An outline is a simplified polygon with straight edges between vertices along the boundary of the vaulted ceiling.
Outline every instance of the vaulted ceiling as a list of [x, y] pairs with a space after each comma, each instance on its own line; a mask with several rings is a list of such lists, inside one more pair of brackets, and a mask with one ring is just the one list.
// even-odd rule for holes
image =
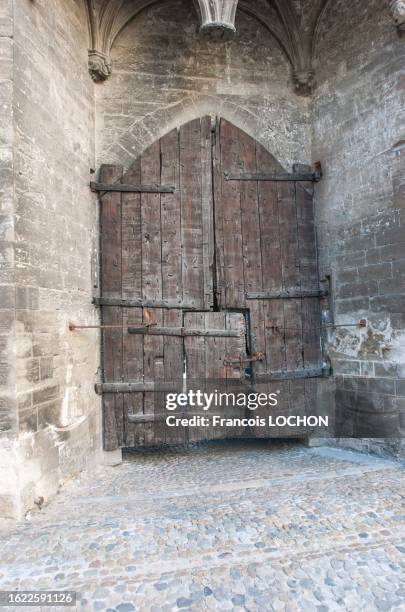
[[[291, 64], [296, 92], [305, 95], [311, 94], [315, 86], [315, 75], [313, 64], [316, 41], [322, 18], [327, 6], [332, 0], [189, 0], [193, 1], [200, 21], [200, 34], [208, 36], [214, 41], [224, 41], [232, 37], [235, 32], [235, 18], [237, 10], [243, 11], [257, 18], [273, 35], [278, 41]], [[90, 47], [89, 54], [89, 69], [94, 81], [104, 81], [111, 73], [112, 69], [110, 55], [114, 41], [123, 28], [139, 13], [149, 6], [171, 0], [85, 0], [88, 18]], [[395, 24], [402, 29], [405, 25], [405, 0], [380, 0], [389, 5]]]

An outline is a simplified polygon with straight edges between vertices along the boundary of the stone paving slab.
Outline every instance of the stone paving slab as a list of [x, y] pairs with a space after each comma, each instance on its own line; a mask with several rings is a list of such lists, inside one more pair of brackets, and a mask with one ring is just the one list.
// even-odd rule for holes
[[204, 610], [312, 611], [345, 610], [354, 611], [405, 610], [404, 567], [405, 540], [404, 471], [398, 463], [338, 449], [308, 449], [296, 444], [260, 441], [255, 443], [215, 443], [188, 450], [181, 449], [148, 453], [129, 453], [121, 466], [100, 469], [68, 485], [55, 500], [7, 533], [1, 533], [0, 589], [75, 589], [79, 594], [78, 609], [127, 611]]

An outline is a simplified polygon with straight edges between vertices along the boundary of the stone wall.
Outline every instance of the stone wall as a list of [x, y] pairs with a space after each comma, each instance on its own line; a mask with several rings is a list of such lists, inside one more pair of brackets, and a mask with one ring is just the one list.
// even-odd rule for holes
[[0, 136], [0, 430], [1, 434], [0, 449], [0, 481], [3, 485], [0, 489], [0, 515], [12, 515], [17, 502], [17, 494], [14, 485], [16, 475], [15, 468], [14, 446], [18, 428], [15, 369], [14, 285], [14, 246], [13, 151], [13, 63], [14, 41], [13, 5], [12, 0], [4, 0], [0, 6], [0, 103], [1, 113]]
[[[369, 322], [365, 329], [342, 329], [329, 336], [329, 351], [336, 377], [336, 399], [339, 409], [352, 413], [357, 421], [357, 433], [368, 439], [378, 426], [382, 436], [398, 430], [401, 410], [405, 408], [405, 231], [405, 154], [395, 144], [405, 139], [405, 115], [403, 102], [405, 90], [405, 46], [395, 29], [386, 3], [376, 0], [365, 3], [341, 0], [329, 4], [321, 26], [316, 49], [318, 87], [314, 97], [312, 158], [323, 162], [324, 178], [316, 189], [316, 203], [320, 256], [323, 273], [331, 273], [334, 293], [335, 323], [352, 324], [364, 318]], [[369, 448], [388, 448], [385, 441], [366, 442]], [[393, 440], [387, 445], [395, 450], [399, 445]]]
[[[4, 195], [4, 214], [10, 217], [9, 223], [2, 221], [3, 238], [11, 243], [5, 252], [14, 265], [5, 268], [2, 282], [10, 283], [7, 291], [2, 291], [2, 304], [1, 319], [3, 325], [14, 334], [15, 362], [7, 382], [12, 391], [1, 404], [4, 447], [13, 458], [16, 478], [11, 484], [16, 495], [14, 513], [18, 515], [31, 506], [36, 496], [50, 497], [62, 482], [76, 474], [100, 448], [100, 405], [94, 391], [99, 357], [97, 332], [68, 332], [68, 321], [97, 322], [97, 314], [91, 304], [95, 271], [91, 266], [96, 240], [96, 203], [89, 189], [90, 168], [94, 167], [94, 87], [87, 70], [88, 31], [84, 5], [81, 0], [37, 0], [14, 0], [14, 40], [8, 37], [11, 20], [0, 15], [6, 45], [14, 47], [14, 72], [9, 78], [7, 110], [14, 115], [13, 125], [2, 131], [7, 176], [12, 184]], [[9, 132], [14, 134], [14, 172], [10, 172]], [[7, 371], [2, 368], [2, 382], [6, 380]], [[2, 347], [7, 345], [7, 336], [3, 336]], [[12, 352], [8, 351], [8, 368]]]
[[266, 28], [256, 19], [238, 10], [236, 21], [237, 32], [234, 39], [227, 43], [216, 43], [198, 35], [199, 25], [193, 3], [186, 0], [175, 0], [143, 10], [118, 36], [112, 50], [113, 74], [106, 82], [96, 88], [97, 110], [97, 165], [107, 162], [127, 165], [149, 145], [173, 128], [199, 116], [220, 114], [261, 142], [290, 170], [294, 162], [308, 163], [310, 159], [309, 99], [293, 95], [292, 68], [278, 43]]

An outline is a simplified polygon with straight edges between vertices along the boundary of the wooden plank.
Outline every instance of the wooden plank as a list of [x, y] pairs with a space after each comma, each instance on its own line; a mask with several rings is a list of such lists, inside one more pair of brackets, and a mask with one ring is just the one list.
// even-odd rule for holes
[[[121, 199], [122, 239], [122, 293], [123, 297], [142, 299], [142, 251], [141, 228], [141, 197], [139, 193], [123, 193]], [[140, 180], [140, 160], [138, 158], [124, 176], [123, 180]]]
[[[277, 185], [270, 183], [260, 183], [257, 185], [258, 193], [258, 197], [260, 224], [262, 269], [262, 291], [276, 292], [282, 290], [282, 276], [281, 253], [278, 201], [278, 194]], [[257, 167], [264, 171], [267, 170], [277, 169], [280, 165], [266, 149], [256, 142], [256, 161]]]
[[250, 368], [252, 376], [267, 370], [266, 341], [265, 319], [263, 306], [264, 302], [257, 300], [252, 300], [249, 304], [249, 333], [248, 340], [250, 343], [250, 354], [259, 353], [263, 353], [266, 358], [262, 361], [252, 363]]
[[[143, 381], [143, 337], [131, 335], [124, 331], [123, 340], [123, 379], [129, 383], [132, 381]], [[143, 444], [143, 429], [135, 427], [129, 420], [129, 415], [143, 414], [144, 394], [131, 392], [123, 394], [124, 410], [124, 442], [127, 447], [135, 446]], [[141, 308], [136, 309], [123, 309], [123, 320], [126, 325], [134, 325], [141, 324], [143, 319], [143, 313]]]
[[201, 131], [200, 120], [198, 119], [183, 125], [180, 129], [180, 175], [182, 235], [182, 245], [183, 249], [182, 264], [183, 299], [187, 302], [191, 301], [192, 305], [203, 307], [204, 286], [202, 220], [201, 164]]
[[[205, 349], [205, 340], [203, 336], [195, 337], [184, 337], [184, 347], [186, 363], [186, 376], [187, 390], [191, 389], [205, 391], [206, 385], [206, 363], [207, 355]], [[205, 313], [184, 313], [184, 326], [204, 330], [205, 328]], [[187, 432], [187, 441], [194, 442], [210, 439], [211, 435], [211, 428], [193, 428]], [[189, 406], [188, 414], [193, 415], [197, 409]]]
[[[277, 184], [264, 182], [257, 185], [260, 222], [262, 268], [262, 290], [271, 293], [278, 293], [283, 291], [280, 234]], [[249, 304], [252, 314], [252, 328], [259, 328], [255, 336], [260, 338], [260, 343], [253, 346], [255, 351], [265, 352], [267, 362], [259, 362], [253, 366], [254, 375], [273, 369], [285, 369], [285, 346], [284, 337], [274, 334], [271, 330], [271, 326], [284, 324], [283, 301], [275, 300], [270, 303], [264, 302], [260, 305], [255, 304], [254, 308]], [[256, 144], [256, 164], [259, 172], [276, 172], [280, 170], [279, 164], [269, 152], [257, 142]], [[263, 329], [263, 341], [260, 337], [260, 329]], [[259, 319], [257, 323], [254, 319], [254, 312]]]
[[242, 364], [236, 363], [226, 366], [225, 375], [227, 380], [242, 380], [245, 376], [245, 369], [248, 364], [247, 362], [243, 363], [243, 361], [247, 359], [246, 344], [246, 328], [244, 315], [242, 313], [234, 312], [225, 313], [225, 322], [227, 330], [235, 332], [238, 335], [228, 338], [225, 343], [225, 354], [223, 357], [223, 363], [233, 358], [242, 359]]
[[212, 151], [213, 211], [214, 235], [214, 267], [213, 271], [214, 299], [215, 305], [223, 306], [225, 298], [224, 295], [225, 282], [224, 265], [224, 228], [222, 200], [222, 190], [223, 176], [221, 162], [220, 121], [216, 121]]
[[[123, 192], [121, 197], [122, 217], [122, 295], [131, 299], [142, 299], [142, 250], [141, 201], [140, 193]], [[127, 381], [136, 380], [142, 380], [143, 374], [143, 338], [130, 335], [123, 329], [123, 379]], [[128, 414], [138, 414], [143, 412], [143, 393], [124, 393], [122, 396], [124, 417], [123, 428], [124, 445], [128, 447], [143, 443], [143, 430], [135, 427], [128, 422]], [[123, 184], [139, 184], [141, 180], [141, 162], [139, 158], [131, 166], [122, 179]], [[142, 309], [130, 310], [124, 308], [123, 313], [123, 322], [128, 326], [142, 323]], [[125, 304], [125, 298], [121, 301]]]
[[[101, 238], [101, 290], [104, 294], [121, 298], [122, 287], [121, 280], [121, 193], [109, 193], [105, 199], [104, 205], [100, 212]], [[123, 402], [122, 397], [106, 395], [103, 400], [103, 443], [104, 449], [109, 451], [117, 449], [122, 444], [123, 420]], [[102, 329], [103, 359], [103, 380], [111, 381], [122, 378], [122, 328]], [[103, 165], [100, 170], [100, 179], [105, 182], [110, 183], [122, 180], [122, 167]], [[119, 308], [104, 308], [102, 314], [102, 325], [122, 325], [122, 314]]]
[[213, 205], [212, 148], [212, 142], [213, 136], [211, 128], [211, 117], [207, 116], [201, 119], [201, 188], [202, 210], [202, 243], [204, 294], [204, 298], [203, 302], [204, 308], [209, 309], [213, 307], [214, 303], [213, 286], [215, 240], [214, 235]]
[[[174, 336], [165, 336], [163, 339], [163, 346], [164, 384], [170, 386], [174, 386], [174, 392], [179, 393], [183, 391], [184, 381], [184, 353], [183, 338]], [[165, 444], [184, 444], [187, 440], [187, 428], [180, 427], [171, 428], [164, 425], [161, 434]], [[183, 312], [179, 310], [172, 310], [163, 312], [164, 322], [165, 326], [174, 326], [181, 325], [183, 321]], [[166, 396], [162, 395], [162, 402], [165, 407], [166, 401]]]
[[[161, 201], [160, 194], [144, 193], [141, 197], [142, 243], [142, 296], [145, 301], [162, 300], [162, 246], [161, 223]], [[159, 381], [163, 376], [163, 337], [150, 334], [144, 337], [144, 352], [143, 359], [145, 380]], [[160, 184], [160, 142], [158, 141], [149, 147], [141, 157], [141, 182], [147, 184]], [[145, 392], [143, 409], [145, 413], [152, 413], [158, 410], [161, 411], [158, 400], [159, 396], [151, 392]], [[160, 442], [156, 439], [153, 424], [143, 424], [144, 446], [152, 446]], [[163, 325], [163, 315], [161, 310], [155, 309], [154, 314], [158, 326]]]
[[[181, 219], [179, 144], [179, 135], [177, 130], [173, 130], [161, 140], [161, 182], [175, 184], [178, 190], [174, 195], [161, 195], [162, 252], [162, 296], [164, 301], [173, 305], [174, 310], [163, 310], [163, 323], [165, 327], [182, 327], [183, 323], [182, 302], [183, 297], [182, 274]], [[176, 392], [182, 392], [184, 359], [183, 338], [174, 336], [163, 336], [163, 379], [173, 384]], [[172, 428], [166, 426], [164, 420], [159, 426], [159, 436], [165, 445], [184, 444], [186, 437], [186, 428], [178, 427]], [[161, 395], [160, 399], [165, 405], [165, 396]]]
[[[218, 379], [223, 379], [226, 384], [226, 375], [227, 369], [223, 362], [226, 355], [226, 342], [225, 338], [205, 337], [205, 351], [206, 355], [205, 362], [205, 379], [210, 382], [206, 391], [213, 392], [212, 386], [214, 381], [216, 388]], [[208, 313], [204, 315], [205, 329], [212, 326], [221, 327], [225, 328], [226, 324], [226, 313], [220, 312]], [[217, 427], [211, 427], [209, 433], [211, 439], [222, 439], [227, 437], [227, 432]], [[217, 414], [224, 414], [224, 409], [216, 408], [210, 409], [210, 415]]]
[[[176, 189], [174, 185], [168, 186], [156, 184], [156, 185], [115, 183], [113, 184], [109, 184], [105, 182], [91, 182], [90, 185], [93, 192], [109, 192], [124, 193], [122, 192], [131, 193], [174, 193], [175, 189]], [[105, 200], [102, 194], [103, 200], [103, 205]]]
[[[118, 397], [114, 396], [105, 396], [103, 404], [103, 428], [104, 450], [114, 450], [122, 445], [123, 439], [123, 435], [124, 409], [122, 396]], [[123, 371], [123, 364], [122, 341], [123, 329], [113, 328], [102, 330], [103, 344], [103, 377], [105, 381], [110, 382], [117, 380], [121, 380]], [[103, 322], [107, 325], [122, 325], [122, 313], [121, 309], [113, 307], [109, 308], [105, 307], [103, 310]]]
[[[305, 189], [305, 185], [296, 185], [295, 192], [297, 216], [300, 263], [300, 271], [303, 287], [319, 287], [319, 278], [316, 247], [316, 240], [314, 222], [314, 216], [313, 195], [309, 189]], [[305, 322], [303, 334], [303, 361], [304, 367], [312, 367], [321, 364], [322, 359], [321, 350], [321, 314], [319, 301], [302, 299], [301, 303], [302, 317]]]
[[[226, 339], [225, 346], [226, 356], [230, 355], [241, 356], [242, 360], [247, 358], [246, 345], [246, 327], [244, 314], [235, 312], [236, 313], [226, 313], [226, 325], [227, 329], [238, 332], [238, 338]], [[242, 383], [245, 379], [245, 367], [249, 364], [226, 366], [227, 392], [230, 392], [228, 384], [233, 381]], [[232, 418], [244, 418], [247, 412], [245, 408], [236, 405], [225, 411], [224, 416], [228, 416]], [[232, 437], [242, 437], [245, 432], [245, 428], [241, 426], [232, 429]], [[245, 392], [244, 388], [241, 383], [240, 389], [234, 394]], [[229, 433], [225, 435], [229, 436]]]
[[301, 285], [307, 289], [319, 289], [319, 275], [317, 257], [315, 228], [313, 195], [309, 189], [305, 189], [305, 185], [295, 185], [295, 197], [297, 224], [297, 230], [299, 246]]
[[[225, 308], [239, 308], [243, 306], [245, 297], [244, 269], [243, 260], [242, 229], [240, 194], [240, 184], [236, 182], [227, 182], [222, 180], [222, 191], [220, 203], [215, 204], [221, 206], [221, 214], [223, 222], [224, 278], [225, 282], [224, 291], [224, 298], [222, 304]], [[221, 166], [223, 170], [231, 172], [239, 167], [242, 157], [239, 140], [240, 136], [240, 130], [225, 120], [221, 118], [220, 132]]]
[[[103, 296], [116, 297], [121, 297], [121, 268], [122, 264], [121, 243], [121, 194], [112, 192], [105, 197], [104, 204], [100, 212], [101, 236], [101, 266], [102, 270], [101, 289]], [[122, 166], [109, 166], [105, 165], [101, 167], [100, 176], [104, 181], [116, 181], [121, 179], [122, 175]]]
[[304, 323], [303, 330], [303, 361], [304, 367], [312, 367], [322, 362], [322, 355], [321, 336], [322, 332], [321, 325], [321, 306], [319, 300], [312, 300], [307, 298], [302, 300], [301, 306], [302, 312], [302, 318]]
[[284, 326], [284, 309], [282, 300], [267, 301], [262, 303], [264, 321], [265, 341], [266, 367], [261, 367], [262, 370], [279, 370], [286, 369], [286, 346], [284, 333], [274, 332], [272, 328], [275, 326], [281, 328]]
[[[182, 259], [181, 236], [181, 205], [179, 189], [180, 178], [179, 157], [179, 139], [177, 130], [173, 130], [160, 140], [161, 162], [161, 182], [170, 181], [177, 186], [176, 194], [161, 194], [162, 256], [162, 295], [164, 299], [160, 301], [163, 305], [165, 300], [175, 308], [183, 301], [182, 280]], [[190, 301], [191, 308], [194, 302]]]
[[233, 331], [224, 329], [195, 329], [180, 327], [142, 327], [138, 328], [132, 327], [128, 327], [128, 333], [131, 334], [145, 335], [145, 337], [152, 336], [178, 336], [182, 337], [191, 336], [220, 337], [237, 337], [237, 333]]
[[[256, 182], [240, 182], [241, 223], [243, 258], [245, 292], [244, 299], [246, 299], [246, 292], [258, 292], [262, 291], [262, 260], [260, 226], [260, 217], [258, 191], [258, 186]], [[256, 171], [257, 164], [256, 159], [256, 145], [253, 139], [242, 131], [239, 135], [240, 155], [240, 168], [249, 171]], [[245, 306], [245, 300], [240, 306]]]
[[284, 309], [284, 316], [285, 328], [282, 333], [283, 333], [285, 341], [286, 359], [286, 366], [288, 370], [293, 370], [303, 368], [303, 329], [302, 318], [301, 299], [294, 299], [292, 300], [285, 300], [283, 305]]
[[287, 173], [283, 172], [275, 173], [257, 173], [253, 172], [231, 173], [224, 172], [224, 177], [226, 181], [251, 181], [257, 182], [261, 181], [276, 182], [318, 182], [320, 179], [319, 173]]
[[[280, 237], [283, 285], [283, 290], [295, 288], [297, 293], [302, 294], [300, 267], [300, 257], [295, 194], [295, 184], [286, 182], [278, 183], [279, 217]], [[283, 300], [284, 322], [285, 328], [284, 332], [286, 365], [286, 370], [292, 370], [303, 368], [303, 346], [301, 301], [297, 299]]]

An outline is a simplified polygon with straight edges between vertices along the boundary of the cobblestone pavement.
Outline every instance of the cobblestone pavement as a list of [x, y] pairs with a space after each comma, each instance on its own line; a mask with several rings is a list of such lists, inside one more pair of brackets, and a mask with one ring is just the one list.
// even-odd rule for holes
[[298, 445], [263, 441], [254, 443], [217, 443], [195, 449], [128, 455], [119, 467], [103, 467], [64, 488], [55, 500], [11, 531], [1, 533], [0, 589], [74, 590], [78, 592], [77, 609], [126, 612], [133, 610], [157, 612], [173, 610], [326, 611], [405, 611], [404, 565], [405, 542], [403, 494], [404, 476], [399, 464], [338, 449], [309, 449]]

